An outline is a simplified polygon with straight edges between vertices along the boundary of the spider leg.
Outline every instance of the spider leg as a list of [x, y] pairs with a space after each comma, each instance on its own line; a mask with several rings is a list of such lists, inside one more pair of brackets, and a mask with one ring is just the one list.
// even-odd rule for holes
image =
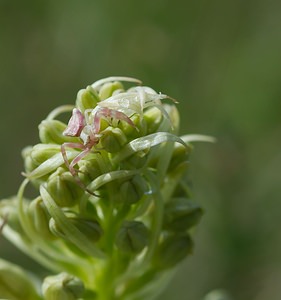
[[124, 121], [133, 127], [137, 129], [136, 125], [132, 122], [132, 120], [125, 114], [121, 112], [116, 110], [112, 110], [113, 117], [112, 115], [112, 117], [118, 120]]
[[[86, 147], [82, 144], [76, 143], [63, 143], [61, 147], [62, 156], [63, 156], [65, 164], [69, 170], [71, 174], [74, 178], [76, 182], [79, 186], [90, 194], [97, 197], [99, 196], [97, 195], [88, 189], [87, 188], [80, 178], [79, 178], [77, 170], [74, 169], [74, 166], [82, 159], [91, 151], [91, 148], [84, 148]], [[70, 164], [69, 164], [66, 153], [66, 147], [73, 148], [73, 149], [76, 148], [83, 149], [83, 151], [74, 158]]]
[[76, 148], [80, 149], [84, 149], [85, 148], [83, 144], [78, 143], [74, 143], [68, 142], [70, 143], [65, 143], [61, 145], [61, 151], [65, 164], [69, 170], [72, 175], [76, 174], [76, 172], [72, 165], [72, 167], [71, 168], [68, 161], [66, 151], [66, 147], [74, 149]]
[[136, 126], [128, 116], [122, 112], [115, 110], [107, 108], [101, 108], [95, 113], [93, 124], [95, 129], [95, 133], [99, 133], [100, 129], [100, 121], [102, 117], [106, 118], [110, 117], [110, 118], [124, 121], [133, 127], [137, 129], [137, 127]]
[[74, 166], [82, 159], [91, 151], [91, 148], [85, 148], [82, 152], [75, 157], [70, 164], [70, 168], [73, 169], [74, 169]]

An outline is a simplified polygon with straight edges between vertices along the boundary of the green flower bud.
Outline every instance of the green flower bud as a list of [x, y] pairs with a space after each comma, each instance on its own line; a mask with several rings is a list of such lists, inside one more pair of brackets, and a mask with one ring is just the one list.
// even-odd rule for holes
[[[89, 241], [91, 241], [94, 243], [98, 241], [102, 235], [103, 233], [102, 229], [98, 222], [94, 220], [81, 218], [73, 216], [69, 216], [71, 217], [68, 217], [68, 221], [79, 229], [84, 235], [88, 237]], [[49, 223], [50, 229], [55, 235], [63, 238], [64, 239], [68, 240], [67, 236], [59, 226], [58, 226], [53, 218], [51, 218]]]
[[50, 217], [48, 213], [41, 197], [38, 197], [31, 202], [29, 206], [29, 215], [32, 221], [33, 226], [37, 233], [45, 239], [50, 240], [54, 239], [55, 237], [51, 232], [49, 228], [49, 221]]
[[173, 231], [177, 232], [181, 231], [185, 231], [189, 229], [198, 223], [203, 215], [203, 211], [201, 207], [197, 204], [192, 202], [185, 198], [175, 198], [165, 205], [163, 225], [164, 229]]
[[27, 147], [25, 147], [22, 151], [22, 156], [24, 160], [24, 164], [25, 170], [28, 174], [29, 173], [33, 170], [38, 166], [38, 163], [35, 163], [32, 158], [31, 155], [31, 154], [33, 147], [29, 146]]
[[136, 188], [132, 182], [133, 181], [127, 181], [123, 183], [122, 183], [120, 187], [120, 199], [123, 203], [125, 199], [125, 201], [126, 203], [131, 204], [136, 203], [140, 198], [137, 191], [136, 192]]
[[163, 106], [169, 117], [169, 119], [168, 121], [170, 122], [171, 128], [173, 131], [173, 132], [177, 133], [179, 129], [180, 119], [179, 112], [176, 106], [174, 105], [167, 104], [163, 104]]
[[[23, 149], [22, 154], [24, 159], [25, 171], [28, 175], [30, 173], [39, 166], [47, 160], [51, 158], [56, 154], [60, 152], [60, 147], [59, 145], [51, 144], [37, 144], [36, 146], [32, 147], [27, 147]], [[49, 176], [49, 174], [48, 174], [41, 176], [37, 176], [36, 180], [32, 178], [31, 181], [34, 185], [36, 187], [38, 187], [42, 182], [47, 180]]]
[[97, 221], [89, 219], [75, 218], [71, 218], [70, 220], [72, 224], [76, 226], [84, 235], [88, 237], [90, 241], [96, 242], [99, 240], [103, 233], [102, 229], [100, 225]]
[[130, 168], [131, 169], [138, 169], [142, 168], [145, 164], [147, 160], [146, 152], [144, 151], [139, 151], [135, 153], [122, 162], [123, 165], [124, 163], [124, 169]]
[[154, 254], [153, 261], [156, 268], [161, 269], [165, 269], [174, 267], [177, 264], [184, 259], [187, 255], [191, 253], [193, 248], [193, 242], [188, 234], [177, 234], [165, 236], [158, 246]]
[[[141, 122], [141, 117], [139, 114], [135, 114], [130, 117], [130, 118], [135, 125], [136, 127], [131, 126], [131, 125], [126, 122], [120, 122], [119, 126], [126, 136], [127, 137], [131, 139], [137, 138], [141, 133], [141, 135], [145, 135], [146, 131], [146, 122], [142, 121]], [[136, 129], [137, 128], [139, 129]]]
[[32, 160], [37, 166], [41, 164], [45, 161], [50, 158], [54, 155], [60, 152], [61, 150], [60, 146], [52, 144], [37, 144], [31, 149], [30, 153], [29, 153]]
[[97, 104], [100, 100], [100, 99], [96, 91], [90, 86], [89, 86], [85, 89], [83, 89], [78, 92], [76, 102], [76, 106], [82, 113], [87, 109], [93, 109]]
[[78, 185], [73, 176], [69, 172], [65, 172], [64, 168], [58, 168], [56, 172], [51, 175], [47, 183], [47, 187], [48, 191], [59, 207], [71, 207], [75, 205], [84, 193], [83, 189]]
[[93, 159], [82, 160], [78, 163], [79, 169], [79, 171], [78, 175], [80, 178], [82, 182], [88, 182], [92, 181], [103, 173], [101, 171], [100, 169], [100, 166], [97, 160], [99, 159], [97, 157]]
[[139, 201], [142, 196], [147, 192], [148, 188], [147, 184], [143, 177], [140, 175], [136, 175], [131, 178], [131, 179], [124, 182], [120, 185], [120, 202], [124, 203], [124, 201], [128, 204], [133, 204]]
[[67, 125], [57, 120], [44, 120], [40, 123], [39, 128], [39, 137], [42, 143], [47, 144], [60, 144], [60, 145], [66, 142], [74, 142], [78, 140], [75, 138], [63, 135], [63, 131], [66, 129]]
[[37, 300], [41, 299], [37, 293], [35, 286], [31, 278], [26, 271], [15, 265], [4, 260], [0, 259], [0, 295], [1, 299], [5, 298], [13, 300]]
[[122, 225], [118, 232], [116, 236], [116, 240], [115, 242], [117, 247], [123, 252], [131, 254], [136, 254], [140, 252], [148, 245], [149, 239], [149, 233], [147, 228], [142, 222], [138, 221], [125, 221]]
[[104, 86], [103, 84], [99, 92], [99, 96], [101, 100], [104, 100], [112, 96], [114, 92], [119, 90], [123, 90], [123, 86], [120, 82], [117, 81], [113, 82], [105, 83]]
[[42, 288], [43, 295], [45, 300], [77, 300], [83, 296], [84, 292], [84, 285], [82, 281], [78, 278], [64, 272], [54, 276], [49, 276], [45, 278], [43, 283]]
[[147, 125], [147, 134], [149, 134], [153, 133], [157, 131], [159, 126], [162, 121], [163, 116], [161, 111], [157, 108], [155, 107], [151, 107], [145, 111], [143, 117]]
[[102, 146], [106, 151], [110, 153], [114, 153], [120, 151], [121, 148], [127, 143], [127, 139], [121, 129], [117, 128], [107, 127], [103, 132], [102, 136], [100, 140]]
[[[2, 229], [7, 225], [15, 231], [24, 236], [24, 232], [22, 228], [21, 224], [19, 220], [17, 204], [18, 204], [18, 199], [15, 197], [11, 197], [13, 198], [1, 200], [0, 203], [0, 221]], [[0, 229], [0, 233], [1, 235], [1, 231]]]
[[182, 145], [182, 144], [177, 143], [174, 145], [174, 149], [169, 166], [168, 171], [169, 172], [173, 171], [177, 166], [183, 162], [189, 161], [188, 160], [189, 152], [187, 147]]

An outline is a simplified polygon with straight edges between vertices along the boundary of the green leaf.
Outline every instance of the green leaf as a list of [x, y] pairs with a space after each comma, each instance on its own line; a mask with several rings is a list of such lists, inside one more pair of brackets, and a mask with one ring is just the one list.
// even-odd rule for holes
[[[144, 137], [138, 138], [132, 141], [125, 146], [112, 160], [116, 163], [123, 160], [136, 152], [146, 150], [152, 147], [160, 144], [166, 142], [176, 142], [186, 146], [185, 142], [180, 138], [175, 135], [172, 134], [167, 132], [157, 132]], [[160, 152], [159, 155], [161, 154]]]
[[[30, 179], [36, 179], [41, 177], [55, 170], [60, 166], [64, 164], [64, 160], [62, 154], [63, 153], [57, 153], [47, 160], [40, 165], [30, 173], [25, 175], [27, 176], [26, 177]], [[77, 152], [73, 151], [67, 151], [66, 154], [68, 159], [73, 159], [76, 155], [77, 157]]]
[[128, 77], [119, 76], [115, 76], [113, 77], [109, 77], [102, 79], [99, 80], [95, 82], [91, 85], [94, 89], [98, 89], [104, 84], [109, 82], [118, 81], [132, 82], [134, 83], [141, 84], [143, 83], [139, 80], [134, 78]]
[[181, 137], [181, 138], [186, 144], [192, 142], [208, 142], [215, 143], [217, 139], [211, 136], [196, 134], [190, 134], [182, 136]]
[[133, 176], [138, 173], [139, 173], [139, 170], [117, 170], [119, 171], [114, 171], [103, 174], [98, 177], [93, 181], [86, 187], [91, 191], [95, 191], [105, 184], [118, 179], [122, 179], [129, 178]]

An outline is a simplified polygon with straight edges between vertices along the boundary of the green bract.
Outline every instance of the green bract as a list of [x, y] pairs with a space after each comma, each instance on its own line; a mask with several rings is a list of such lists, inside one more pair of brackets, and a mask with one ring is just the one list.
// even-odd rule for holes
[[[39, 144], [25, 148], [22, 153], [25, 167], [23, 174], [26, 178], [20, 187], [16, 197], [0, 202], [0, 219], [5, 237], [51, 272], [41, 283], [41, 293], [33, 288], [32, 279], [24, 278], [21, 270], [14, 267], [7, 273], [1, 271], [0, 298], [17, 296], [20, 289], [27, 299], [66, 300], [84, 299], [109, 300], [153, 299], [160, 293], [159, 283], [192, 251], [193, 245], [190, 229], [198, 223], [202, 214], [200, 206], [191, 201], [189, 189], [185, 181], [192, 141], [214, 141], [210, 137], [195, 135], [178, 136], [180, 120], [178, 111], [173, 99], [141, 84], [137, 79], [125, 77], [111, 77], [98, 81], [84, 89], [79, 91], [74, 105], [64, 105], [53, 110], [39, 126]], [[25, 196], [26, 186], [30, 181], [38, 195], [32, 200]], [[11, 272], [20, 279], [16, 285], [9, 284]], [[69, 118], [68, 125], [60, 120], [60, 114], [67, 114]]]

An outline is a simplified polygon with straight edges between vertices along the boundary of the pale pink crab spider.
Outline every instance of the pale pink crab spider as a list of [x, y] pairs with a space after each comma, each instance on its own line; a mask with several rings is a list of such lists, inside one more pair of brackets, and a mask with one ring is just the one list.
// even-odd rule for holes
[[[98, 108], [85, 110], [84, 115], [78, 108], [74, 108], [72, 112], [72, 116], [70, 119], [67, 127], [62, 135], [74, 137], [79, 137], [83, 143], [67, 142], [61, 145], [61, 149], [62, 155], [66, 166], [79, 185], [81, 187], [91, 194], [95, 195], [94, 193], [88, 190], [77, 175], [77, 172], [74, 166], [89, 153], [91, 152], [92, 148], [96, 146], [99, 142], [100, 138], [102, 134], [100, 131], [101, 122], [100, 122], [102, 118], [107, 119], [116, 119], [119, 121], [124, 121], [133, 127], [136, 128], [135, 124], [132, 121], [127, 115], [121, 112], [116, 110], [103, 107], [96, 107]], [[74, 149], [80, 149], [82, 150], [69, 164], [67, 157], [66, 151], [66, 147]]]

